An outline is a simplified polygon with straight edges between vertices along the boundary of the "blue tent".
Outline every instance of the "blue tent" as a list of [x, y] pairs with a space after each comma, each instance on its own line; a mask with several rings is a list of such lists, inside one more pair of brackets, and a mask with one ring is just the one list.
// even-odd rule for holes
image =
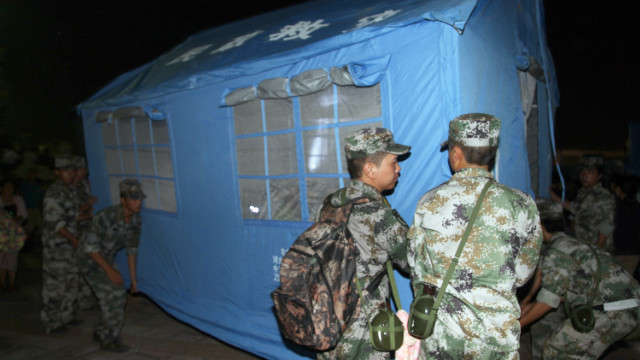
[[[357, 128], [376, 126], [391, 128], [398, 142], [414, 146], [410, 157], [401, 163], [402, 175], [389, 201], [410, 224], [420, 195], [451, 177], [445, 155], [438, 146], [446, 137], [449, 119], [466, 112], [487, 112], [502, 119], [501, 142], [494, 172], [500, 182], [530, 193], [545, 195], [551, 180], [552, 118], [558, 97], [553, 67], [546, 44], [542, 0], [359, 0], [347, 1], [314, 1], [202, 32], [147, 65], [122, 75], [78, 107], [82, 117], [93, 192], [99, 197], [98, 209], [118, 202], [117, 182], [129, 176], [140, 180], [148, 197], [144, 205], [138, 276], [139, 287], [170, 314], [226, 342], [267, 358], [303, 358], [306, 352], [281, 338], [269, 295], [278, 285], [279, 261], [296, 237], [311, 224], [324, 196], [349, 182], [343, 151], [344, 136]], [[407, 307], [412, 297], [407, 278], [399, 282], [402, 301]]]

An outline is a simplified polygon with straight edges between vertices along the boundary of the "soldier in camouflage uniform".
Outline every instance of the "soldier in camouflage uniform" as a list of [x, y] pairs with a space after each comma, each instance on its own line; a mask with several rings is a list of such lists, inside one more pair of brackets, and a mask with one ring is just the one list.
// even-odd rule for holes
[[[615, 199], [613, 195], [601, 185], [600, 181], [602, 177], [604, 164], [604, 160], [602, 156], [587, 155], [583, 157], [580, 166], [581, 170], [579, 176], [582, 187], [578, 192], [576, 199], [573, 201], [565, 201], [562, 203], [564, 208], [572, 213], [574, 217], [574, 231], [576, 238], [595, 244], [612, 254], [614, 253], [613, 233], [614, 227]], [[562, 201], [560, 197], [552, 192], [550, 197], [557, 202]]]
[[[640, 285], [613, 258], [610, 254], [589, 243], [570, 237], [561, 232], [564, 226], [561, 216], [562, 209], [559, 203], [555, 207], [547, 202], [539, 201], [544, 241], [548, 244], [541, 261], [541, 288], [534, 302], [523, 307], [520, 323], [525, 326], [543, 317], [539, 322], [555, 328], [547, 332], [543, 340], [542, 359], [597, 359], [609, 346], [629, 333], [640, 323]], [[594, 308], [595, 324], [593, 330], [583, 333], [574, 329], [570, 319], [566, 319], [558, 324], [557, 319], [547, 320], [545, 314], [560, 305], [563, 300], [572, 306], [579, 304], [592, 304]], [[630, 304], [623, 306], [618, 303], [618, 310], [613, 310], [613, 302], [631, 299]]]
[[[365, 128], [350, 134], [346, 139], [345, 151], [352, 180], [350, 185], [337, 191], [329, 196], [332, 206], [338, 207], [358, 198], [365, 197], [371, 201], [355, 205], [352, 210], [348, 225], [358, 252], [356, 263], [356, 274], [363, 288], [368, 286], [376, 276], [385, 271], [385, 262], [390, 259], [403, 271], [408, 272], [406, 257], [406, 233], [408, 226], [403, 220], [389, 205], [382, 193], [393, 189], [396, 185], [400, 169], [397, 157], [408, 152], [411, 147], [395, 143], [391, 132], [383, 128]], [[378, 287], [370, 292], [362, 291], [366, 304], [357, 303], [361, 310], [358, 317], [352, 321], [343, 334], [336, 348], [318, 354], [318, 359], [390, 359], [390, 352], [375, 351], [369, 341], [368, 328], [368, 319], [374, 310], [382, 306], [386, 306], [389, 298], [388, 280], [386, 275]]]
[[[97, 203], [97, 198], [91, 195], [91, 189], [87, 177], [88, 173], [85, 158], [80, 156], [74, 156], [73, 160], [76, 167], [73, 184], [75, 189], [78, 212], [77, 238], [81, 239], [83, 235], [91, 225], [91, 221], [93, 214], [93, 204]], [[98, 302], [86, 280], [82, 277], [80, 277], [77, 302], [79, 307], [83, 309], [88, 309]]]
[[[533, 360], [538, 360], [542, 359], [542, 351], [544, 342], [555, 329], [563, 322], [567, 319], [564, 309], [565, 308], [561, 307], [550, 311], [541, 319], [530, 325], [529, 333], [531, 341], [531, 356]], [[561, 204], [544, 199], [538, 199], [536, 202], [541, 219], [552, 219], [564, 228], [564, 218]], [[542, 280], [542, 276], [541, 272], [542, 262], [548, 248], [545, 243], [543, 244], [537, 268], [535, 274], [535, 279], [528, 293], [520, 303], [520, 308], [527, 308], [534, 299], [541, 286]]]
[[141, 219], [139, 215], [143, 199], [146, 197], [142, 191], [141, 185], [138, 181], [131, 179], [126, 179], [121, 181], [119, 185], [121, 204], [109, 207], [101, 211], [94, 216], [91, 227], [81, 240], [77, 258], [78, 264], [83, 275], [97, 296], [101, 314], [93, 340], [101, 342], [101, 349], [119, 352], [124, 352], [130, 348], [121, 342], [119, 335], [124, 322], [124, 316], [126, 300], [126, 291], [121, 273], [117, 268], [114, 261], [117, 252], [126, 247], [131, 283], [131, 293], [137, 293], [136, 262], [141, 226]]
[[71, 157], [55, 157], [55, 173], [58, 178], [46, 191], [43, 201], [43, 231], [42, 235], [43, 257], [43, 284], [41, 317], [47, 333], [59, 333], [67, 331], [66, 324], [75, 325], [78, 321], [73, 319], [75, 312], [75, 302], [77, 295], [79, 275], [75, 259], [75, 250], [79, 244], [76, 236], [77, 218], [78, 214], [75, 199], [75, 195], [72, 183], [75, 173], [75, 166]]
[[[91, 194], [91, 190], [89, 182], [87, 178], [88, 174], [88, 171], [85, 158], [80, 156], [76, 156], [73, 158], [76, 166], [74, 181], [73, 183], [76, 190], [79, 207], [79, 214], [80, 228], [87, 225], [83, 225], [83, 220], [90, 220], [93, 212], [93, 205], [97, 202], [97, 198]], [[89, 221], [84, 223], [85, 224], [91, 223]]]
[[485, 184], [489, 181], [494, 181], [487, 193], [442, 301], [432, 335], [421, 343], [420, 358], [457, 359], [518, 359], [520, 328], [518, 322], [520, 310], [515, 292], [516, 287], [523, 286], [535, 270], [542, 240], [538, 213], [534, 201], [527, 194], [495, 182], [488, 169], [497, 151], [500, 123], [499, 119], [487, 114], [473, 113], [459, 116], [450, 122], [448, 139], [441, 147], [448, 147], [449, 164], [454, 174], [447, 182], [427, 192], [418, 202], [413, 224], [409, 231], [408, 259], [415, 293], [420, 293], [425, 285], [440, 287], [460, 242], [472, 211]]

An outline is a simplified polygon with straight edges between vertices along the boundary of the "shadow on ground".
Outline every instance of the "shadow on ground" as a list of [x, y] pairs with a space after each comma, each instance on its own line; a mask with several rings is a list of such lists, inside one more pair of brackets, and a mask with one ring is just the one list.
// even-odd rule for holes
[[125, 324], [122, 333], [123, 342], [132, 348], [127, 353], [116, 353], [100, 350], [99, 343], [93, 342], [92, 336], [99, 314], [98, 309], [84, 310], [77, 315], [84, 323], [71, 328], [66, 334], [50, 335], [46, 334], [40, 321], [41, 285], [41, 252], [37, 249], [25, 249], [20, 253], [17, 277], [18, 294], [3, 292], [0, 296], [0, 359], [9, 360], [40, 359], [44, 360], [59, 359], [151, 359], [184, 360], [207, 359], [238, 360], [261, 359], [253, 355], [225, 344], [206, 334], [170, 316], [145, 296], [134, 296], [128, 295]]
[[[236, 348], [229, 346], [202, 332], [170, 316], [145, 296], [128, 296], [125, 324], [122, 333], [122, 340], [132, 348], [128, 353], [115, 353], [100, 350], [99, 344], [92, 340], [93, 331], [99, 315], [98, 309], [80, 311], [78, 318], [84, 321], [77, 327], [71, 327], [68, 333], [57, 335], [47, 335], [44, 331], [39, 316], [41, 297], [41, 250], [26, 248], [20, 254], [17, 280], [19, 292], [15, 294], [5, 292], [0, 295], [0, 342], [1, 358], [5, 360], [17, 360], [32, 359], [36, 360], [69, 359], [155, 359], [178, 360], [212, 359], [231, 360], [251, 360], [260, 358]], [[606, 360], [640, 359], [640, 339], [632, 342], [620, 342], [609, 349], [601, 359]], [[530, 335], [526, 328], [521, 339], [520, 359], [530, 360]]]

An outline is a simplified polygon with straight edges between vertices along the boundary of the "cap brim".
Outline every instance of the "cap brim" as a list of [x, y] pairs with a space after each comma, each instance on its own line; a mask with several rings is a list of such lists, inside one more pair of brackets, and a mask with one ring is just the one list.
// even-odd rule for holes
[[127, 195], [126, 193], [124, 197], [128, 198], [132, 200], [142, 200], [148, 197], [143, 193], [139, 193], [140, 194], [131, 195]]
[[597, 168], [603, 165], [599, 165], [593, 164], [594, 165], [586, 164], [579, 164], [578, 167], [579, 170], [586, 169], [599, 169]]
[[447, 150], [448, 150], [449, 146], [449, 142], [448, 139], [444, 141], [440, 144], [440, 150], [441, 152]]
[[411, 146], [404, 145], [395, 143], [394, 145], [388, 147], [383, 151], [396, 155], [401, 155], [405, 154], [409, 152], [411, 148]]

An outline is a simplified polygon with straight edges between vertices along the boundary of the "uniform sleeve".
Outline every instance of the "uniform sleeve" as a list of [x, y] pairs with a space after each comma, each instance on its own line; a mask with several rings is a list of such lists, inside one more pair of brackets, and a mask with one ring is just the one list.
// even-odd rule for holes
[[536, 302], [540, 302], [548, 305], [552, 307], [553, 308], [557, 308], [560, 304], [563, 298], [555, 294], [544, 288], [541, 288], [536, 297]]
[[569, 256], [558, 250], [551, 248], [546, 253], [542, 261], [541, 271], [542, 275], [541, 289], [535, 301], [544, 303], [555, 308], [559, 305], [561, 299], [566, 293], [569, 287], [570, 276], [574, 276], [575, 270], [571, 268], [572, 260]]
[[88, 231], [85, 233], [81, 242], [81, 251], [84, 253], [99, 253], [101, 249], [100, 245], [101, 239], [105, 236], [108, 225], [102, 212], [93, 218], [91, 225]]
[[349, 220], [349, 229], [352, 233], [357, 244], [361, 241], [360, 245], [361, 257], [367, 259], [373, 259], [373, 263], [384, 265], [387, 259], [391, 259], [396, 266], [403, 271], [408, 272], [409, 268], [407, 263], [406, 234], [408, 229], [407, 225], [397, 213], [389, 206], [380, 201], [372, 201], [358, 206], [352, 213]]
[[542, 244], [542, 232], [540, 222], [539, 214], [534, 202], [530, 200], [527, 210], [528, 217], [526, 221], [526, 239], [521, 248], [516, 260], [515, 266], [516, 284], [517, 287], [523, 286], [533, 274], [538, 264], [541, 244]]
[[139, 240], [141, 231], [141, 221], [139, 216], [136, 216], [134, 221], [135, 221], [134, 227], [131, 236], [127, 239], [126, 248], [126, 253], [129, 255], [138, 255]]
[[385, 218], [388, 218], [390, 225], [382, 230], [386, 230], [380, 236], [384, 238], [389, 238], [389, 254], [394, 264], [406, 273], [410, 272], [407, 260], [407, 239], [408, 225], [400, 215], [394, 210], [389, 208], [386, 211]]
[[65, 210], [62, 204], [65, 199], [62, 196], [61, 192], [50, 192], [43, 200], [43, 221], [51, 225], [55, 234], [63, 227], [67, 226], [70, 219], [67, 219]]
[[429, 252], [425, 251], [427, 241], [435, 231], [432, 230], [424, 229], [421, 225], [425, 216], [426, 211], [421, 202], [419, 202], [415, 213], [412, 225], [407, 233], [408, 242], [407, 246], [408, 250], [407, 258], [412, 277], [416, 279], [424, 279], [425, 275], [430, 272], [429, 270], [431, 262], [429, 256]]
[[593, 220], [596, 225], [597, 230], [608, 238], [611, 238], [613, 234], [614, 226], [615, 201], [613, 196], [608, 195], [603, 195], [601, 200], [594, 206], [600, 209]]

